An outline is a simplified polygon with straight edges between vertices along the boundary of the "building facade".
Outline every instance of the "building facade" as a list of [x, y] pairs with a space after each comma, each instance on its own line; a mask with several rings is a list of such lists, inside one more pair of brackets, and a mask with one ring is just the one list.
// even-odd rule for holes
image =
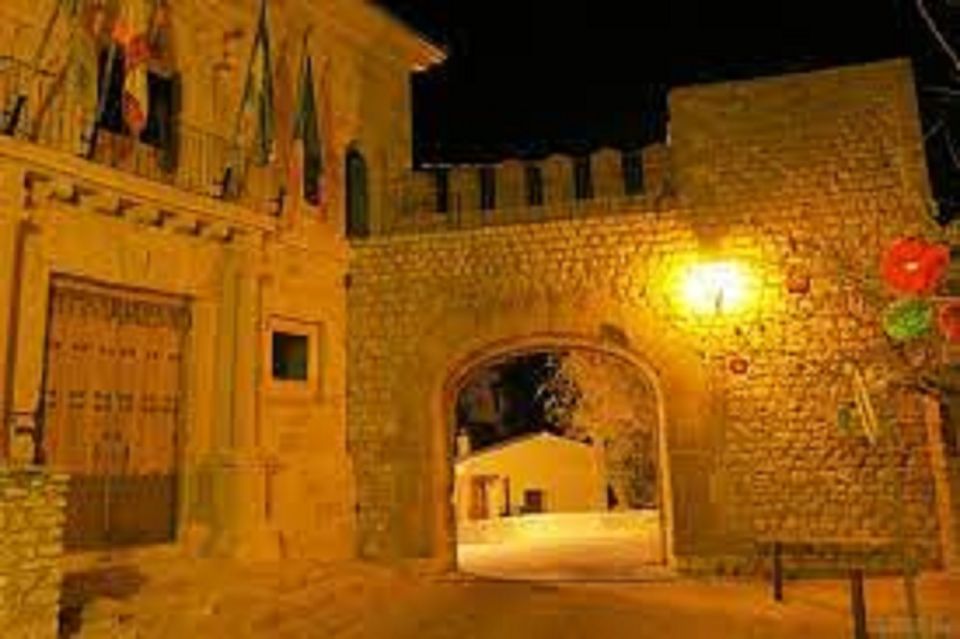
[[[670, 140], [629, 155], [605, 149], [587, 157], [412, 171], [410, 74], [441, 62], [442, 55], [369, 3], [358, 0], [268, 2], [265, 17], [254, 0], [166, 0], [145, 27], [158, 52], [138, 68], [112, 59], [113, 3], [88, 0], [80, 17], [65, 10], [50, 23], [25, 0], [7, 0], [0, 9], [0, 89], [5, 133], [0, 138], [0, 309], [0, 407], [5, 465], [39, 467], [69, 475], [64, 542], [71, 552], [159, 545], [201, 556], [427, 559], [446, 569], [455, 564], [454, 467], [455, 396], [465, 375], [481, 363], [550, 348], [586, 348], [621, 358], [644, 376], [657, 395], [659, 479], [668, 561], [680, 568], [751, 557], [758, 541], [783, 533], [795, 539], [889, 539], [902, 521], [911, 548], [926, 566], [957, 562], [957, 452], [927, 394], [880, 383], [873, 390], [900, 434], [895, 447], [837, 428], [835, 389], [849, 384], [851, 367], [882, 381], [887, 342], [858, 285], [896, 237], [928, 233], [930, 196], [910, 66], [901, 61], [677, 90], [670, 95]], [[323, 161], [321, 194], [301, 187], [296, 140], [304, 60], [312, 60]], [[709, 297], [705, 309], [683, 304], [678, 278], [704, 260], [745, 269], [744, 289]], [[270, 83], [272, 135], [261, 163], [245, 134], [263, 121], [243, 117], [245, 97]], [[128, 79], [145, 83], [152, 118], [138, 137], [123, 127]], [[263, 55], [260, 23], [268, 25], [270, 56]]]
[[602, 457], [591, 445], [542, 432], [517, 438], [459, 457], [456, 463], [454, 497], [458, 522], [471, 521], [528, 514], [603, 511], [607, 511], [607, 486]]
[[[240, 134], [243, 91], [256, 82], [260, 2], [175, 1], [127, 5], [131, 14], [112, 2], [32, 3], [16, 0], [0, 7], [0, 90], [5, 134], [0, 139], [0, 381], [4, 464], [38, 466], [71, 475], [63, 543], [71, 553], [161, 545], [200, 555], [348, 557], [354, 555], [354, 483], [345, 430], [346, 277], [348, 268], [347, 232], [375, 232], [391, 175], [410, 169], [411, 125], [408, 75], [439, 61], [441, 55], [378, 9], [359, 1], [265, 3], [273, 102], [270, 158], [264, 167], [254, 161]], [[309, 57], [324, 155], [322, 198], [311, 202], [289, 177], [302, 66]], [[145, 81], [149, 118], [138, 136], [129, 125], [123, 100], [135, 81]], [[137, 51], [124, 41], [120, 26], [141, 30], [150, 52], [139, 70], [130, 63]], [[354, 219], [346, 217], [348, 176], [352, 181]], [[235, 171], [228, 189], [226, 169]]]
[[[933, 216], [911, 69], [908, 61], [891, 61], [794, 75], [676, 89], [669, 96], [669, 140], [634, 154], [602, 150], [588, 157], [506, 162], [500, 165], [439, 167], [407, 177], [386, 234], [353, 243], [348, 308], [348, 422], [357, 473], [359, 547], [368, 557], [431, 557], [448, 566], [455, 562], [456, 534], [450, 496], [454, 488], [455, 397], [471, 370], [509, 358], [549, 350], [587, 350], [619, 358], [644, 377], [656, 396], [658, 468], [667, 560], [674, 567], [700, 571], [751, 569], [772, 541], [808, 543], [829, 553], [866, 552], [895, 561], [903, 549], [923, 566], [956, 565], [958, 476], [955, 425], [941, 420], [938, 405], [945, 398], [896, 377], [907, 363], [931, 355], [918, 346], [891, 343], [879, 320], [893, 295], [880, 278], [880, 261], [896, 238], [922, 236], [946, 241]], [[870, 413], [894, 436], [880, 438], [860, 415]]]

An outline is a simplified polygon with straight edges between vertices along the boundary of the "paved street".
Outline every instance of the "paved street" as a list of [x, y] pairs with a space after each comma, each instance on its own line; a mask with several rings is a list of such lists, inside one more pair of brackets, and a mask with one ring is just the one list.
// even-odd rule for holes
[[[479, 583], [435, 586], [428, 597], [415, 599], [367, 625], [357, 636], [435, 639], [467, 637], [492, 638], [664, 637], [801, 638], [850, 636], [846, 588], [836, 583], [807, 584], [791, 587], [786, 604], [773, 604], [764, 588], [758, 583], [697, 583], [682, 581], [668, 583], [580, 585], [536, 585], [517, 583]], [[930, 582], [924, 588], [926, 627], [940, 633], [923, 636], [960, 637], [960, 617], [947, 612], [950, 598], [960, 599], [956, 583], [947, 586]], [[905, 622], [897, 600], [897, 584], [888, 581], [870, 585], [872, 636], [882, 638], [881, 627], [898, 628], [901, 637]]]
[[659, 551], [655, 543], [640, 543], [633, 537], [611, 536], [605, 538], [527, 540], [495, 544], [463, 544], [458, 551], [461, 570], [472, 575], [502, 579], [516, 579], [538, 581], [611, 581], [659, 579], [665, 575], [665, 569], [658, 565]]
[[[215, 562], [166, 563], [147, 570], [113, 569], [101, 573], [99, 584], [88, 574], [86, 587], [97, 586], [102, 596], [88, 599], [82, 613], [73, 615], [75, 638], [126, 639], [231, 637], [385, 639], [506, 639], [714, 637], [747, 638], [840, 638], [850, 636], [846, 584], [832, 581], [788, 583], [785, 604], [771, 602], [766, 584], [755, 580], [721, 581], [674, 580], [645, 582], [591, 583], [506, 582], [465, 577], [431, 578], [365, 565], [333, 566], [312, 564], [241, 566]], [[920, 589], [925, 625], [939, 637], [960, 637], [960, 580], [934, 575], [921, 580]], [[904, 623], [899, 581], [869, 580], [867, 594], [873, 638], [907, 636], [881, 632], [882, 628], [902, 631]]]

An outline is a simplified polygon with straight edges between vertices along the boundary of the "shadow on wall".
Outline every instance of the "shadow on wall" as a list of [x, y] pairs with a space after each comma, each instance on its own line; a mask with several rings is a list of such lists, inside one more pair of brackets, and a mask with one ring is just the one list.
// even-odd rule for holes
[[139, 570], [130, 566], [113, 566], [109, 567], [65, 574], [61, 589], [61, 604], [59, 616], [60, 638], [76, 636], [80, 633], [84, 619], [84, 611], [94, 602], [99, 599], [125, 600], [131, 598], [143, 588], [147, 580]]

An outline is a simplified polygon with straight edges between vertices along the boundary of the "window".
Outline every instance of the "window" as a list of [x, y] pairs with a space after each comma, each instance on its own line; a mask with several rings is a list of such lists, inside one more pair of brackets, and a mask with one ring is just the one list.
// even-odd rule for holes
[[576, 158], [574, 161], [574, 182], [575, 198], [579, 200], [593, 199], [593, 190], [591, 164], [590, 156]]
[[524, 491], [523, 506], [523, 513], [541, 513], [545, 512], [544, 506], [545, 504], [544, 495], [544, 491], [536, 489], [528, 489]]
[[352, 147], [347, 151], [346, 162], [346, 211], [347, 215], [346, 230], [348, 237], [365, 237], [369, 235], [368, 186], [367, 164], [363, 156], [358, 149]]
[[642, 154], [638, 151], [624, 152], [621, 158], [624, 186], [625, 194], [629, 196], [642, 194], [644, 190], [644, 175]]
[[435, 188], [436, 198], [435, 209], [437, 213], [449, 213], [449, 170], [444, 168], [436, 170], [434, 174], [435, 180]]
[[308, 381], [309, 371], [309, 337], [305, 335], [276, 331], [272, 335], [272, 375], [275, 380], [286, 381]]
[[[159, 159], [164, 170], [174, 170], [176, 162], [176, 124], [180, 108], [179, 79], [177, 75], [164, 75], [151, 71], [147, 71], [147, 119], [139, 140], [160, 150]], [[123, 96], [125, 77], [125, 64], [124, 51], [118, 47], [111, 52], [107, 47], [100, 52], [98, 75], [98, 107], [103, 107], [99, 124], [104, 130], [121, 135], [130, 135], [130, 130], [124, 117]]]
[[491, 210], [495, 208], [496, 204], [496, 175], [494, 167], [481, 167], [478, 172], [480, 189], [480, 208], [483, 210]]
[[101, 50], [99, 58], [97, 91], [98, 95], [98, 110], [102, 104], [99, 125], [105, 130], [119, 134], [124, 134], [128, 133], [123, 116], [123, 93], [125, 60], [123, 51], [118, 47], [107, 47]]
[[525, 167], [525, 176], [526, 198], [527, 205], [535, 207], [543, 206], [544, 202], [544, 187], [542, 170], [539, 166], [530, 164]]
[[176, 168], [177, 136], [176, 126], [180, 103], [179, 89], [180, 85], [178, 75], [166, 76], [151, 72], [147, 75], [149, 103], [146, 125], [141, 135], [141, 141], [158, 149], [163, 168], [168, 171]]
[[285, 400], [302, 401], [323, 401], [325, 396], [323, 372], [326, 361], [325, 334], [322, 322], [273, 316], [268, 318], [266, 328], [261, 335], [264, 363], [261, 374], [266, 391]]

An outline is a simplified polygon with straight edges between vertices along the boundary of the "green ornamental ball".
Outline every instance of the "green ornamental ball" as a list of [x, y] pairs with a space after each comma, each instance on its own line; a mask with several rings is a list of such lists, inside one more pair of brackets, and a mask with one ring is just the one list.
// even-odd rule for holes
[[883, 329], [891, 339], [901, 342], [911, 341], [926, 335], [931, 330], [934, 320], [934, 310], [931, 303], [922, 299], [910, 299], [894, 302], [885, 312], [883, 318]]

